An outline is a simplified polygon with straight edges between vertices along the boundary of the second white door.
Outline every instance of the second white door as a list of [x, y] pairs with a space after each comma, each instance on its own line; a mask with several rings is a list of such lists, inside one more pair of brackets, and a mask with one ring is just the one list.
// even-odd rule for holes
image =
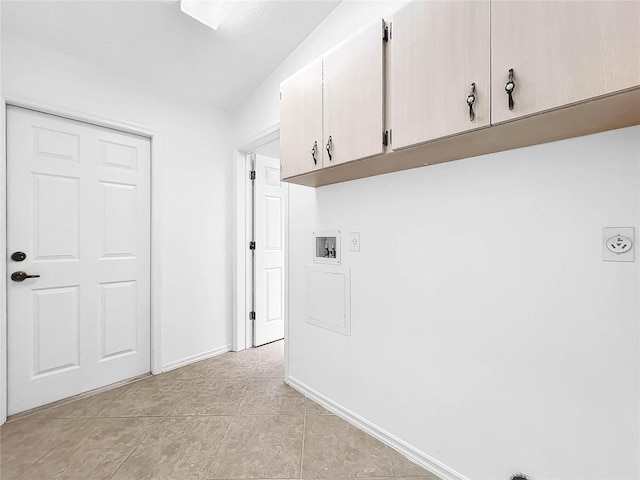
[[[7, 138], [8, 272], [12, 277], [8, 281], [8, 414], [13, 414], [149, 372], [150, 368], [150, 139], [17, 107], [7, 107]], [[38, 277], [23, 278], [24, 274]]]
[[255, 218], [255, 302], [254, 345], [258, 346], [284, 338], [284, 216], [286, 197], [286, 187], [280, 183], [280, 160], [262, 155], [256, 153], [254, 169], [256, 173], [254, 214]]

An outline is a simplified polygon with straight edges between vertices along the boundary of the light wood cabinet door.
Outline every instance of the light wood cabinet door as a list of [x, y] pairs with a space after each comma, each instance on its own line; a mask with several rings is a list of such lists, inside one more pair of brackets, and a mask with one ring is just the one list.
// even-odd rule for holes
[[[341, 44], [323, 57], [324, 81], [324, 137], [323, 141], [324, 157], [324, 167], [330, 166], [384, 153], [382, 144], [384, 103], [383, 90], [383, 21], [375, 22]], [[330, 138], [331, 137], [329, 156], [326, 148]]]
[[[640, 84], [640, 2], [634, 1], [492, 1], [492, 123], [498, 123], [634, 87]], [[513, 110], [509, 109], [508, 96], [505, 90], [509, 69], [513, 69], [514, 90], [513, 95]]]
[[[389, 104], [390, 127], [392, 131], [391, 147], [395, 150], [490, 125], [490, 1], [458, 1], [454, 2], [429, 0], [410, 3], [391, 17], [391, 35], [388, 60], [390, 89]], [[473, 83], [475, 84], [472, 117], [467, 100]]]
[[290, 77], [281, 84], [281, 98], [280, 107], [281, 111], [280, 136], [281, 162], [282, 167], [281, 178], [287, 178], [306, 173], [322, 168], [323, 149], [322, 120], [322, 60], [320, 59]]

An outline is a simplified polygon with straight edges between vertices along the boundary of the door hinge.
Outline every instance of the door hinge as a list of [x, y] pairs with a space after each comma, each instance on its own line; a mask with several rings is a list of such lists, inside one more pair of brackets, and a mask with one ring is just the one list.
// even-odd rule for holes
[[251, 170], [253, 171], [250, 171], [250, 180], [255, 180], [256, 176], [256, 174], [255, 170]]
[[389, 145], [392, 145], [392, 129], [389, 129]]
[[383, 40], [386, 44], [388, 42], [390, 38], [390, 34], [389, 27], [388, 25], [384, 25], [383, 30]]
[[251, 321], [256, 319], [256, 313], [255, 311], [251, 311], [249, 316]]
[[250, 241], [250, 242], [249, 246], [250, 250], [255, 250], [256, 248], [256, 242], [254, 241]]
[[384, 147], [388, 146], [389, 142], [389, 131], [385, 131], [382, 135], [382, 141]]

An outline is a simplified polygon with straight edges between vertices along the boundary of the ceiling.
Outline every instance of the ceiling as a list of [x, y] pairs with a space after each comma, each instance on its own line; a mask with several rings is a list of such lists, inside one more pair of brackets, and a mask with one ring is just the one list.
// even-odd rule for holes
[[59, 1], [4, 1], [2, 5], [2, 30], [20, 36], [165, 91], [177, 98], [229, 110], [236, 106], [262, 82], [322, 21], [341, 2], [337, 1], [235, 1], [217, 30], [213, 30], [181, 12], [179, 1], [152, 0], [104, 1], [85, 0]]

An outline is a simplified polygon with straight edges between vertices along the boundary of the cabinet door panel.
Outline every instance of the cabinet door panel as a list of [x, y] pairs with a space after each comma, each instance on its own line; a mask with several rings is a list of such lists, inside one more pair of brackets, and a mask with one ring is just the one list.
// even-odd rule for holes
[[[458, 2], [422, 1], [411, 3], [393, 15], [391, 21], [392, 37], [389, 43], [390, 53], [390, 126], [392, 130], [392, 146], [394, 150], [490, 125], [490, 2], [486, 1], [462, 1]], [[470, 118], [467, 98], [472, 83], [475, 83], [474, 120]]]
[[[286, 178], [310, 172], [317, 169], [322, 168], [323, 145], [322, 140], [322, 60], [320, 59], [290, 77], [281, 84], [281, 100], [280, 104], [281, 112], [280, 137], [281, 159], [282, 168], [281, 177]], [[315, 163], [312, 154], [313, 144], [317, 144]]]
[[[493, 1], [492, 9], [492, 123], [497, 123], [637, 86], [640, 82], [640, 1]], [[514, 69], [514, 109], [509, 111], [505, 87], [509, 69]]]
[[383, 131], [383, 25], [381, 19], [349, 39], [324, 56], [323, 62], [324, 74], [324, 129], [323, 150], [331, 136], [331, 157], [324, 151], [324, 167], [372, 156], [383, 153], [382, 135]]

